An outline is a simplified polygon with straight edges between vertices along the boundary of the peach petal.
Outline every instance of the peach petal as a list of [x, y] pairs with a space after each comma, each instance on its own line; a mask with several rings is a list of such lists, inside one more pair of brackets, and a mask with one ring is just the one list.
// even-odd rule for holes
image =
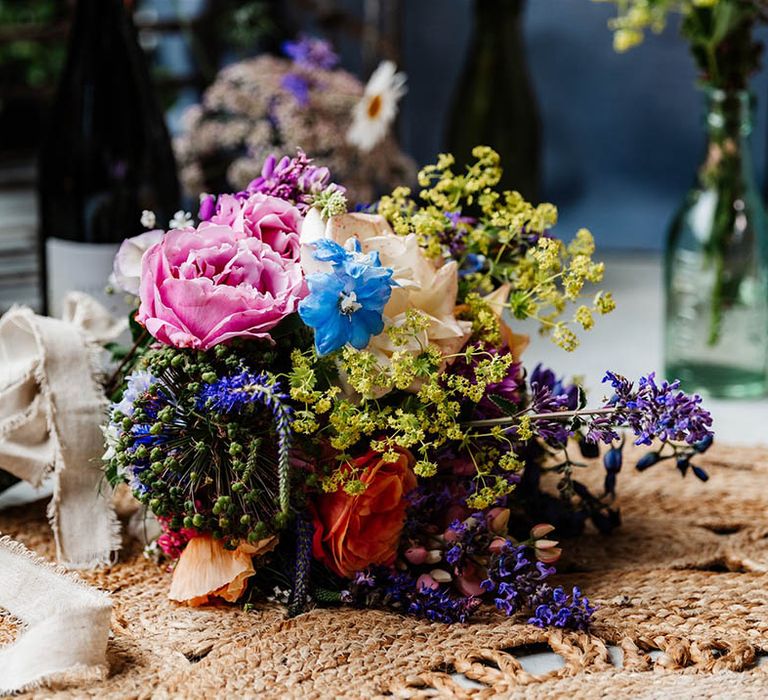
[[174, 570], [168, 597], [172, 600], [192, 606], [205, 605], [213, 597], [221, 598], [229, 602], [235, 602], [244, 592], [248, 578], [254, 574], [253, 557], [258, 554], [263, 554], [276, 546], [277, 538], [273, 536], [252, 545], [242, 545], [233, 551], [226, 549], [221, 541], [207, 535], [193, 538], [184, 549]]

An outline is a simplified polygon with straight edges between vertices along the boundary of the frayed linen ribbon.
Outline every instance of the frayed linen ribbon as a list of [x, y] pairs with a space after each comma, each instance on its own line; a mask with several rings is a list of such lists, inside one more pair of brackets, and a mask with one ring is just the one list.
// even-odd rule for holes
[[54, 534], [58, 561], [69, 568], [89, 568], [108, 563], [120, 545], [119, 525], [111, 504], [111, 490], [101, 474], [100, 457], [103, 452], [102, 424], [106, 415], [107, 402], [98, 380], [100, 371], [99, 344], [116, 338], [125, 327], [125, 322], [116, 322], [100, 304], [86, 294], [72, 293], [65, 299], [63, 320], [39, 316], [27, 307], [13, 307], [0, 320], [0, 467], [37, 488], [50, 473], [54, 479], [54, 491], [48, 512]]
[[112, 604], [108, 594], [86, 585], [76, 576], [39, 558], [20, 544], [7, 537], [0, 537], [0, 606], [24, 623], [25, 628], [15, 642], [0, 649], [0, 695], [50, 685], [70, 684], [103, 679], [107, 674], [106, 649], [109, 636]]

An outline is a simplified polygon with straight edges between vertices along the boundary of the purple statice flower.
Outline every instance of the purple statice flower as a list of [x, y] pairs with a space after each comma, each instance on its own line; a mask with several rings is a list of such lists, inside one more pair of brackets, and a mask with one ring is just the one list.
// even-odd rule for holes
[[325, 167], [315, 166], [300, 148], [294, 158], [284, 156], [279, 161], [275, 155], [270, 155], [265, 159], [260, 176], [251, 181], [242, 195], [248, 196], [255, 193], [261, 193], [290, 201], [304, 214], [310, 206], [315, 196], [330, 187], [343, 192], [344, 188], [338, 185], [330, 183], [330, 171]]
[[338, 64], [338, 57], [329, 42], [302, 34], [296, 41], [285, 41], [282, 45], [283, 53], [301, 68], [331, 70]]
[[[614, 390], [614, 394], [605, 407], [615, 409], [611, 417], [613, 425], [626, 425], [635, 433], [635, 445], [650, 445], [653, 440], [684, 442], [693, 445], [710, 439], [713, 435], [711, 414], [701, 407], [702, 398], [698, 395], [690, 396], [679, 390], [680, 381], [656, 383], [654, 372], [640, 378], [636, 390], [633, 383], [622, 376], [608, 371], [603, 381], [610, 383]], [[593, 440], [605, 432], [605, 421], [595, 420], [591, 426], [587, 436]]]
[[571, 597], [567, 595], [561, 586], [551, 591], [548, 602], [543, 602], [535, 607], [533, 616], [528, 619], [529, 623], [539, 627], [549, 627], [564, 628], [584, 631], [588, 629], [591, 618], [597, 608], [590, 605], [588, 600], [577, 586], [573, 586]]
[[306, 106], [309, 102], [309, 98], [310, 84], [306, 77], [293, 73], [288, 73], [281, 79], [281, 87], [293, 95], [299, 105]]

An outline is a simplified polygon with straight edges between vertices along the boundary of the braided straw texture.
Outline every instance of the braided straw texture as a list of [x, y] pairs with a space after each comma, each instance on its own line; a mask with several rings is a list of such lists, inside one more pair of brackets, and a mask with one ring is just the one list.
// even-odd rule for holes
[[[143, 557], [137, 544], [127, 543], [117, 566], [81, 574], [88, 582], [113, 593], [112, 637], [108, 646], [109, 675], [107, 680], [59, 690], [39, 690], [20, 697], [107, 698], [334, 698], [338, 697], [609, 698], [768, 698], [768, 665], [760, 663], [768, 645], [768, 450], [716, 447], [698, 461], [712, 476], [707, 485], [690, 476], [683, 480], [668, 462], [639, 475], [630, 467], [636, 454], [627, 454], [619, 482], [623, 525], [611, 537], [588, 532], [578, 542], [565, 542], [567, 555], [561, 563], [560, 583], [581, 586], [598, 608], [591, 635], [538, 629], [485, 608], [471, 624], [446, 626], [379, 611], [317, 609], [288, 621], [283, 608], [272, 604], [248, 613], [235, 607], [191, 609], [173, 604], [165, 598], [171, 575]], [[42, 505], [0, 513], [0, 529], [47, 558], [53, 558], [54, 547]], [[552, 650], [564, 660], [562, 667], [538, 677], [526, 672], [517, 657], [531, 651]], [[0, 645], [13, 639], [18, 627], [13, 619], [0, 615]], [[603, 477], [600, 467], [592, 469], [594, 480]]]

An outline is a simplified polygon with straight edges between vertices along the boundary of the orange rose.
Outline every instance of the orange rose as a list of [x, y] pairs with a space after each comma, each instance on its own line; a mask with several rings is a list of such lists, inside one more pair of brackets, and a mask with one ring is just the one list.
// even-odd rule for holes
[[388, 463], [382, 460], [379, 452], [371, 451], [354, 461], [354, 466], [362, 471], [360, 478], [367, 488], [359, 495], [350, 495], [341, 488], [333, 493], [322, 493], [315, 499], [313, 511], [314, 521], [313, 555], [340, 576], [349, 577], [370, 565], [387, 565], [394, 562], [404, 522], [406, 506], [405, 495], [416, 486], [416, 478], [412, 470], [414, 457], [406, 450], [398, 450], [400, 456], [396, 462]]

